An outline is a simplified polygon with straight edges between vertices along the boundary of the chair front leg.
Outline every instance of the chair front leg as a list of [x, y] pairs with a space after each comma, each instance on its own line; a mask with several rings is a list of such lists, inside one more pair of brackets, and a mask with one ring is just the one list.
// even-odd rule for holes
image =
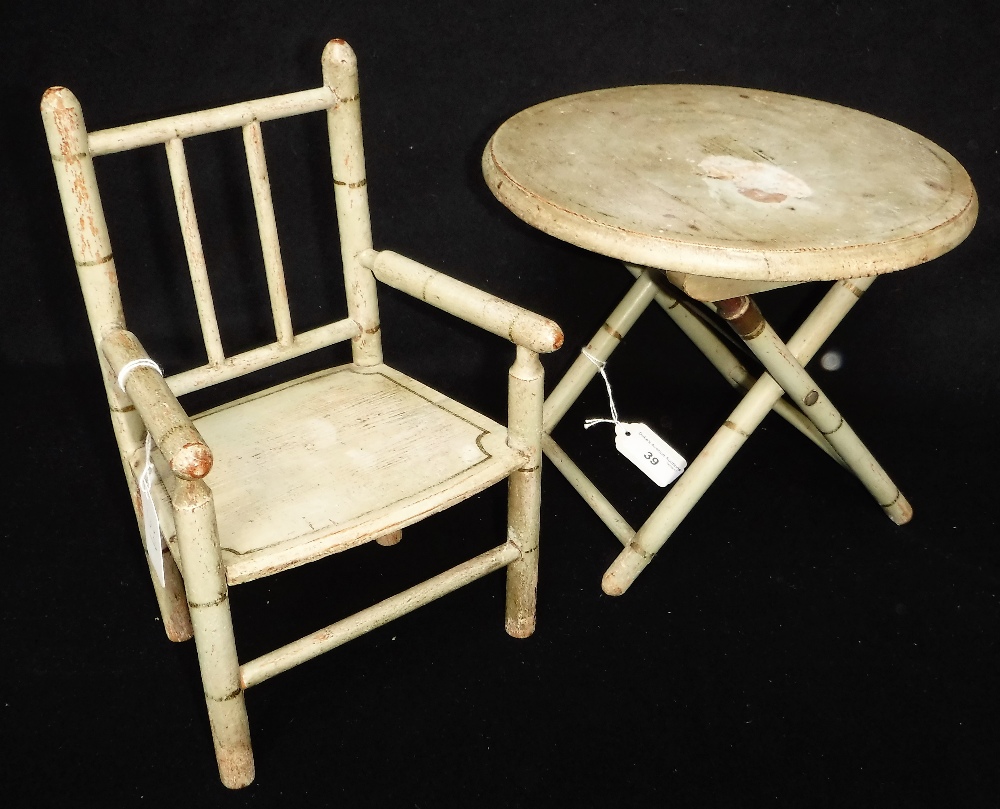
[[520, 557], [507, 567], [506, 607], [505, 629], [511, 636], [521, 638], [530, 636], [534, 631], [536, 622], [541, 486], [541, 446], [542, 408], [544, 396], [544, 374], [537, 353], [519, 346], [516, 359], [509, 372], [508, 445], [526, 455], [525, 465], [510, 475], [508, 498], [508, 540], [520, 550]]
[[249, 729], [228, 597], [228, 588], [221, 556], [212, 495], [208, 486], [201, 480], [180, 480], [174, 494], [174, 515], [185, 573], [185, 583], [209, 718], [221, 780], [228, 788], [239, 788], [250, 784], [255, 776]]

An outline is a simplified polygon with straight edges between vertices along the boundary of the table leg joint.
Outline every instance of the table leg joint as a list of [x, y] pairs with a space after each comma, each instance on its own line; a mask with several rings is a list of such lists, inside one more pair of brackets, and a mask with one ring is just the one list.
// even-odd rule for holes
[[717, 301], [715, 305], [720, 316], [731, 324], [733, 329], [746, 341], [752, 340], [759, 336], [765, 329], [766, 323], [760, 310], [748, 295]]

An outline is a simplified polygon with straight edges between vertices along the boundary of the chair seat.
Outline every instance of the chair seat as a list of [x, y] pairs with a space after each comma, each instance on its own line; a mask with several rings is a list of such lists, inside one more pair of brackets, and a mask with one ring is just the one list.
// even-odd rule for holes
[[[385, 365], [364, 369], [349, 364], [260, 392], [192, 418], [211, 449], [215, 463], [206, 480], [213, 491], [223, 559], [230, 584], [249, 581], [335, 553], [399, 529], [455, 503], [499, 481], [526, 462], [524, 456], [507, 446], [505, 427]], [[371, 486], [373, 472], [381, 483]]]

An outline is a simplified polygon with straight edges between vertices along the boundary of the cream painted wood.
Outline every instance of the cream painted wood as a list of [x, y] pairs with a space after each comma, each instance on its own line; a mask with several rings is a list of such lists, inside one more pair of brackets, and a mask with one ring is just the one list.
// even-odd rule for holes
[[333, 179], [347, 295], [348, 316], [358, 324], [360, 334], [352, 340], [353, 360], [359, 366], [374, 366], [382, 363], [380, 325], [374, 277], [369, 269], [361, 265], [360, 256], [364, 251], [372, 249], [372, 240], [360, 116], [360, 95], [355, 55], [350, 48], [331, 43], [324, 52], [323, 67], [324, 83], [333, 90], [335, 104], [327, 109]]
[[560, 348], [563, 339], [561, 331], [556, 323], [454, 279], [412, 260], [388, 251], [377, 252], [369, 250], [360, 255], [361, 264], [371, 269], [378, 280], [484, 329], [535, 352], [550, 352]]
[[[154, 440], [151, 458], [158, 474], [151, 491], [159, 522], [166, 582], [153, 584], [167, 634], [172, 640], [195, 639], [217, 760], [223, 784], [235, 788], [251, 783], [254, 771], [244, 690], [496, 570], [507, 569], [506, 629], [521, 638], [534, 630], [537, 588], [543, 374], [537, 353], [558, 349], [563, 335], [555, 323], [398, 255], [373, 250], [361, 129], [356, 58], [347, 43], [334, 39], [324, 50], [322, 88], [88, 133], [78, 100], [65, 88], [51, 88], [42, 99], [43, 120], [123, 466], [140, 526], [143, 520], [137, 482], [147, 462], [146, 434]], [[370, 541], [394, 545], [404, 528], [506, 479], [509, 487], [508, 524], [496, 547], [312, 635], [240, 665], [228, 602], [230, 586], [310, 562]], [[119, 388], [117, 377], [130, 363], [149, 359], [137, 336], [128, 330], [93, 164], [93, 156], [164, 144], [208, 362], [162, 376], [152, 367], [132, 365]], [[348, 317], [296, 335], [291, 316], [260, 122], [288, 116], [326, 111]], [[224, 355], [184, 152], [184, 139], [238, 127], [242, 132], [273, 318], [275, 342], [231, 356]], [[515, 358], [509, 374], [508, 425], [498, 423], [383, 364], [375, 277], [515, 343]], [[354, 362], [299, 378], [190, 417], [177, 397], [348, 339]]]
[[263, 144], [263, 137], [260, 121], [256, 120], [242, 128], [252, 192], [261, 244], [277, 342], [282, 347], [290, 346], [294, 338], [272, 197]]
[[185, 561], [185, 584], [211, 729], [222, 781], [228, 788], [240, 788], [251, 783], [255, 775], [248, 720], [241, 683], [225, 572], [219, 557], [219, 539], [211, 490], [203, 481], [178, 480], [172, 502], [180, 552]]
[[636, 532], [605, 496], [589, 479], [564, 450], [547, 433], [542, 435], [542, 447], [546, 457], [550, 460], [621, 543], [626, 546], [635, 536]]
[[[182, 575], [178, 567], [179, 551], [175, 555], [170, 545], [176, 546], [176, 533], [173, 519], [171, 502], [161, 481], [156, 481], [151, 492], [160, 522], [161, 532], [161, 552], [164, 576], [164, 584], [160, 584], [159, 577], [147, 555], [147, 561], [155, 595], [167, 637], [174, 642], [182, 642], [193, 638], [193, 629]], [[145, 464], [145, 447], [136, 449], [125, 468], [126, 475], [138, 524], [143, 525], [143, 516], [138, 491], [138, 481]], [[160, 475], [172, 476], [167, 464], [157, 450], [153, 458], [161, 470]]]
[[[919, 135], [865, 113], [795, 96], [729, 87], [666, 85], [608, 89], [551, 100], [517, 114], [496, 131], [483, 153], [484, 178], [497, 198], [524, 221], [555, 237], [624, 262], [637, 281], [585, 350], [598, 361], [606, 361], [642, 312], [655, 300], [731, 384], [748, 391], [741, 403], [637, 532], [549, 435], [599, 369], [588, 357], [579, 357], [545, 402], [542, 444], [546, 454], [625, 547], [602, 579], [605, 593], [621, 595], [654, 556], [771, 408], [839, 463], [853, 471], [897, 524], [909, 520], [910, 505], [804, 369], [805, 365], [877, 275], [929, 261], [958, 245], [973, 228], [979, 204], [970, 178], [951, 155]], [[786, 347], [747, 296], [788, 285], [818, 280], [838, 280]], [[718, 336], [715, 326], [686, 296], [709, 304], [727, 319], [767, 371], [756, 380]]]
[[226, 358], [219, 365], [205, 365], [170, 375], [166, 379], [173, 393], [178, 396], [263, 369], [284, 361], [340, 342], [357, 338], [362, 333], [357, 323], [349, 319], [343, 319], [293, 336], [290, 344], [286, 346], [279, 343], [273, 343]]
[[483, 156], [483, 172], [494, 195], [526, 222], [554, 236], [592, 251], [636, 264], [694, 275], [752, 281], [788, 282], [864, 277], [897, 270], [930, 260], [953, 248], [969, 234], [975, 220], [978, 199], [968, 174], [950, 154], [919, 135], [871, 115], [824, 102], [760, 90], [696, 85], [655, 85], [598, 90], [545, 102], [513, 116], [492, 136]]
[[912, 510], [898, 489], [821, 389], [816, 384], [762, 316], [749, 296], [737, 299], [741, 305], [733, 311], [726, 311], [723, 316], [732, 322], [755, 319], [758, 324], [751, 333], [741, 332], [747, 344], [788, 396], [799, 405], [848, 466], [875, 498], [894, 522], [904, 524], [912, 518]]
[[698, 301], [709, 302], [752, 294], [789, 286], [795, 283], [791, 281], [753, 281], [693, 275], [665, 269], [665, 274], [670, 283], [690, 297]]
[[89, 153], [93, 156], [105, 155], [165, 143], [174, 138], [188, 138], [251, 125], [254, 121], [263, 122], [329, 109], [334, 103], [333, 90], [329, 85], [315, 89], [241, 103], [93, 132], [88, 135]]
[[[758, 378], [753, 375], [720, 338], [713, 321], [707, 319], [704, 312], [663, 283], [662, 274], [634, 265], [626, 264], [626, 268], [636, 277], [643, 273], [653, 273], [657, 286], [655, 300], [673, 321], [698, 348], [722, 376], [734, 387], [749, 391]], [[786, 399], [782, 398], [773, 403], [772, 410], [826, 453], [839, 464], [843, 465], [843, 461], [824, 436], [806, 416]]]
[[[88, 135], [79, 103], [66, 88], [50, 88], [43, 96], [41, 107], [47, 140], [75, 264], [99, 361], [114, 434], [119, 447], [120, 459], [133, 496], [133, 504], [141, 525], [138, 499], [130, 468], [130, 456], [144, 441], [146, 430], [127, 393], [117, 386], [117, 373], [111, 370], [100, 349], [105, 334], [124, 327], [124, 317], [116, 270], [91, 154], [88, 150]], [[161, 587], [150, 564], [151, 577], [166, 634], [174, 641], [190, 638], [190, 621], [186, 608], [178, 605], [187, 603], [182, 589], [178, 591], [176, 578], [168, 574], [165, 587]]]
[[[637, 281], [583, 350], [599, 362], [607, 361], [613, 351], [653, 300], [659, 304], [732, 385], [748, 390], [756, 380], [724, 345], [709, 327], [677, 296], [673, 295], [656, 272], [633, 265], [626, 265]], [[598, 365], [582, 353], [545, 401], [542, 446], [546, 456], [556, 467], [621, 543], [628, 546], [637, 532], [550, 435], [567, 411], [598, 372]], [[788, 402], [778, 398], [771, 407], [839, 463], [844, 463], [815, 426]]]
[[247, 689], [297, 665], [339, 646], [365, 633], [381, 626], [490, 573], [510, 565], [520, 557], [521, 551], [512, 543], [508, 542], [457, 566], [416, 586], [365, 609], [347, 618], [242, 665], [240, 669], [242, 688]]
[[[782, 387], [767, 372], [760, 377], [737, 407], [692, 462], [602, 578], [602, 586], [607, 594], [621, 595], [649, 563], [743, 445], [784, 392]], [[788, 349], [802, 367], [807, 364], [875, 279], [870, 278], [836, 282], [788, 342]]]
[[165, 145], [183, 241], [190, 271], [198, 315], [210, 365], [216, 366], [222, 363], [225, 357], [216, 316], [192, 192], [182, 140], [178, 137], [170, 139]]
[[[637, 281], [584, 349], [595, 360], [606, 363], [613, 351], [653, 300], [657, 301], [677, 325], [698, 347], [722, 375], [734, 386], [749, 390], [756, 379], [723, 343], [692, 306], [662, 283], [662, 273], [626, 264]], [[582, 353], [547, 398], [544, 408], [544, 431], [549, 437], [569, 408], [600, 370], [594, 362]], [[805, 435], [839, 463], [843, 463], [829, 443], [809, 420], [790, 403], [780, 399], [773, 406], [774, 411]]]
[[[143, 422], [173, 474], [183, 479], [195, 479], [204, 477], [212, 467], [212, 453], [194, 425], [170, 390], [158, 371], [150, 367], [135, 367], [124, 380], [124, 386]], [[117, 380], [126, 364], [149, 357], [133, 334], [124, 330], [115, 330], [104, 339], [100, 346]]]
[[525, 454], [507, 446], [506, 428], [385, 365], [362, 370], [350, 364], [287, 383], [194, 417], [193, 422], [217, 458], [206, 480], [211, 487], [218, 512], [222, 556], [230, 585], [245, 582], [339, 552], [402, 528], [446, 508], [503, 479], [526, 463]]
[[614, 350], [655, 297], [657, 287], [649, 273], [638, 277], [632, 287], [584, 349], [593, 359], [589, 358], [582, 352], [548, 397], [543, 408], [545, 433], [550, 434], [585, 388], [599, 372], [599, 363], [606, 362]]

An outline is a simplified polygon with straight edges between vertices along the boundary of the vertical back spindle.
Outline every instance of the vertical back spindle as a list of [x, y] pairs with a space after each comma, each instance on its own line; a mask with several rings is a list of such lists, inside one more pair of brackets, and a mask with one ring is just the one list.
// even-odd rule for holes
[[277, 342], [283, 346], [290, 346], [294, 337], [292, 326], [270, 185], [263, 145], [260, 121], [254, 121], [242, 128], [245, 148], [270, 300], [274, 322]]
[[193, 199], [183, 144], [181, 138], [173, 138], [166, 143], [166, 150], [177, 210], [195, 296], [198, 315], [210, 365], [221, 365], [225, 358], [211, 292], [200, 234]]

